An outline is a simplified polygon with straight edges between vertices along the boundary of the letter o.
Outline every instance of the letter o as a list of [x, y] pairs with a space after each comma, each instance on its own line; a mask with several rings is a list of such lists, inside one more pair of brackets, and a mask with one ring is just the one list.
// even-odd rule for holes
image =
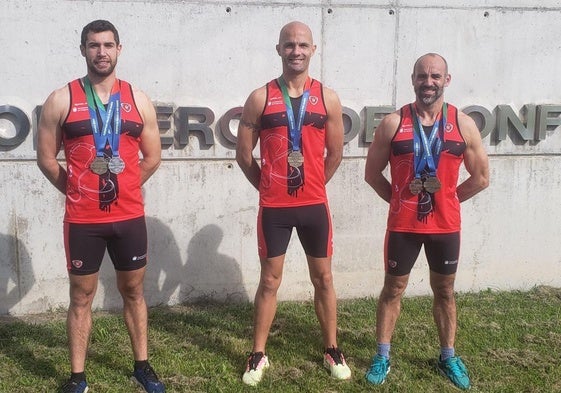
[[14, 137], [8, 138], [0, 137], [0, 146], [9, 147], [14, 148], [22, 143], [28, 135], [30, 131], [30, 121], [26, 114], [20, 109], [16, 107], [8, 105], [2, 105], [0, 108], [0, 119], [6, 119], [14, 124], [16, 133]]

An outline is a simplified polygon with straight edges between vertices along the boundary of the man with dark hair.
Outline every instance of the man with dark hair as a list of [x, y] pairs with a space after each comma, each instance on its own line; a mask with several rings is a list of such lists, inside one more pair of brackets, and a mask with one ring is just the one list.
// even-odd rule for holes
[[[92, 326], [91, 306], [96, 292], [101, 262], [107, 249], [116, 271], [117, 286], [122, 297], [124, 317], [131, 341], [134, 359], [133, 380], [150, 393], [165, 393], [165, 388], [148, 362], [147, 327], [148, 323], [147, 308], [144, 297], [143, 284], [147, 259], [147, 235], [141, 187], [156, 170], [160, 163], [161, 148], [155, 110], [148, 96], [125, 81], [117, 79], [115, 69], [121, 50], [117, 30], [110, 22], [97, 20], [84, 27], [80, 49], [87, 66], [87, 75], [51, 93], [43, 106], [38, 131], [37, 163], [49, 181], [66, 196], [64, 224], [64, 240], [70, 285], [70, 304], [68, 309], [67, 324], [71, 369], [71, 377], [60, 390], [64, 393], [86, 393], [88, 389], [85, 372], [86, 355]], [[62, 166], [56, 159], [63, 145], [67, 167]]]
[[[438, 370], [462, 390], [470, 387], [469, 375], [463, 361], [455, 355], [456, 311], [454, 285], [460, 250], [460, 203], [472, 197], [487, 187], [489, 180], [488, 160], [478, 129], [472, 119], [444, 101], [444, 91], [451, 79], [446, 60], [438, 54], [429, 53], [416, 60], [411, 78], [417, 100], [384, 118], [376, 130], [366, 161], [365, 181], [390, 205], [384, 252], [385, 280], [378, 302], [376, 318], [377, 352], [366, 375], [367, 381], [376, 385], [383, 384], [390, 369], [390, 343], [400, 311], [401, 298], [406, 288], [411, 270], [423, 245], [430, 270], [430, 284], [434, 295], [433, 312], [440, 343], [440, 356], [437, 363]], [[469, 175], [461, 184], [457, 185], [462, 160]], [[383, 173], [389, 162], [391, 170], [391, 185]]]
[[[253, 386], [260, 382], [269, 363], [265, 350], [265, 346], [276, 309], [276, 294], [281, 282], [284, 260], [293, 228], [295, 228], [306, 255], [310, 275], [314, 288], [314, 304], [322, 332], [324, 348], [324, 365], [335, 379], [350, 379], [351, 372], [337, 343], [336, 333], [337, 327], [336, 297], [331, 268], [332, 246], [332, 230], [325, 186], [341, 163], [344, 135], [341, 104], [335, 92], [309, 76], [309, 62], [316, 49], [308, 26], [300, 22], [292, 22], [282, 27], [276, 49], [282, 61], [283, 73], [280, 77], [253, 91], [246, 101], [239, 125], [236, 158], [247, 179], [259, 191], [260, 203], [258, 218], [258, 245], [261, 264], [261, 276], [255, 299], [253, 349], [248, 360], [242, 382]], [[260, 144], [261, 166], [257, 162], [252, 153], [259, 139]]]

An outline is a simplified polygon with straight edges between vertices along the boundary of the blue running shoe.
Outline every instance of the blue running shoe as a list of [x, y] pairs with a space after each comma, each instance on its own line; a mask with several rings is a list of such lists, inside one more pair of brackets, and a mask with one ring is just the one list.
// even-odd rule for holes
[[437, 364], [437, 368], [442, 375], [446, 377], [457, 387], [464, 390], [470, 389], [471, 385], [469, 376], [466, 367], [460, 358], [461, 357], [452, 357], [442, 361], [439, 357]]
[[387, 358], [378, 354], [373, 357], [371, 365], [365, 376], [366, 380], [370, 383], [376, 385], [380, 385], [384, 383], [387, 375], [391, 369], [390, 364], [390, 360]]
[[140, 386], [144, 388], [147, 393], [165, 393], [165, 387], [163, 383], [159, 380], [155, 372], [151, 366], [147, 365], [146, 367], [142, 368], [135, 369], [132, 376], [131, 380], [136, 383]]
[[86, 381], [74, 382], [76, 381], [68, 380], [61, 388], [61, 393], [87, 393], [89, 389]]

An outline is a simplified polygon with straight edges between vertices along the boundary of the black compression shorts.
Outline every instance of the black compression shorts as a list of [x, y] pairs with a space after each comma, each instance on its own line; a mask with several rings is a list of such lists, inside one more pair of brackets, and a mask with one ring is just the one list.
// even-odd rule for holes
[[410, 273], [420, 252], [421, 246], [424, 246], [426, 258], [431, 271], [446, 275], [454, 274], [457, 270], [460, 247], [460, 232], [441, 234], [423, 234], [387, 231], [386, 234], [384, 255], [385, 263], [385, 269], [388, 274], [395, 276], [399, 276], [406, 275]]
[[327, 204], [320, 204], [298, 207], [282, 208], [260, 207], [257, 225], [258, 229], [258, 235], [259, 257], [264, 258], [270, 258], [286, 254], [293, 227], [295, 228], [306, 255], [317, 258], [324, 258], [332, 255], [332, 229], [330, 215]]
[[68, 272], [78, 275], [86, 275], [95, 273], [99, 271], [106, 249], [116, 270], [123, 271], [130, 271], [139, 269], [147, 265], [147, 232], [145, 218], [141, 217], [134, 219], [112, 223], [88, 224], [64, 223], [64, 238]]

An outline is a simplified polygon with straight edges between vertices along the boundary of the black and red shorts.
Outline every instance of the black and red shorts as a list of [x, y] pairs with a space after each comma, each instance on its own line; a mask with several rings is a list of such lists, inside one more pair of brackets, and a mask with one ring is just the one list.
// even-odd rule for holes
[[99, 271], [106, 249], [116, 271], [130, 271], [139, 269], [147, 265], [147, 232], [145, 218], [141, 217], [133, 219], [111, 223], [91, 224], [64, 223], [64, 239], [68, 271], [73, 274], [80, 275], [96, 274]]
[[332, 227], [328, 204], [318, 204], [306, 206], [282, 208], [260, 207], [257, 221], [259, 256], [263, 258], [271, 258], [286, 254], [293, 228], [295, 228], [306, 255], [317, 258], [331, 257], [333, 252], [332, 237]]
[[398, 276], [406, 275], [410, 273], [420, 252], [421, 246], [424, 246], [425, 253], [430, 270], [441, 274], [448, 275], [453, 274], [457, 271], [460, 248], [460, 232], [441, 234], [429, 234], [387, 231], [386, 235], [384, 252], [385, 270], [389, 275]]

